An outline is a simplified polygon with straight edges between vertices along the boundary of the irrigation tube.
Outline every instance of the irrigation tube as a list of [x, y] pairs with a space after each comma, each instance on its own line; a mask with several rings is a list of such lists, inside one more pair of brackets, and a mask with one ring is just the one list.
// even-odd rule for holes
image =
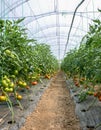
[[74, 20], [77, 10], [85, 0], [82, 0], [78, 5], [75, 10], [73, 16], [70, 28], [68, 34], [67, 41], [65, 47], [64, 54], [63, 58], [65, 55], [66, 51], [69, 40], [70, 35], [73, 24]]

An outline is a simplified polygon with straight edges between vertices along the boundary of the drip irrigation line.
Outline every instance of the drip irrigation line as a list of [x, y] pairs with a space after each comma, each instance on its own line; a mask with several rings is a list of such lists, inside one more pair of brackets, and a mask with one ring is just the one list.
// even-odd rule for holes
[[74, 20], [77, 10], [85, 0], [82, 0], [78, 5], [75, 10], [73, 16], [70, 28], [68, 34], [67, 41], [65, 47], [64, 54], [63, 58], [65, 56], [67, 47], [69, 40], [70, 35], [73, 24]]

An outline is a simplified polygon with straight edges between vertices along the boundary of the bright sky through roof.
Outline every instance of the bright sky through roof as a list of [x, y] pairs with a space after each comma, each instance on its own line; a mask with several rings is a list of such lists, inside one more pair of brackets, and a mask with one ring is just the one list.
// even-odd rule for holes
[[[74, 11], [77, 6], [81, 1], [82, 0], [0, 0], [1, 4], [2, 2], [2, 6], [1, 13], [3, 18], [14, 19], [20, 18], [22, 17], [26, 17], [22, 25], [26, 25], [24, 26], [28, 28], [28, 35], [29, 37], [37, 39], [38, 42], [42, 43], [46, 43], [50, 45], [53, 53], [58, 59], [62, 59], [63, 57], [64, 52], [68, 34], [72, 19]], [[67, 52], [76, 47], [79, 47], [80, 42], [82, 38], [87, 32], [89, 28], [89, 24], [92, 23], [92, 19], [99, 18], [100, 20], [101, 15], [98, 11], [98, 8], [101, 9], [101, 0], [85, 0], [83, 4], [81, 5], [77, 11], [73, 25], [70, 36], [70, 39], [67, 48]]]

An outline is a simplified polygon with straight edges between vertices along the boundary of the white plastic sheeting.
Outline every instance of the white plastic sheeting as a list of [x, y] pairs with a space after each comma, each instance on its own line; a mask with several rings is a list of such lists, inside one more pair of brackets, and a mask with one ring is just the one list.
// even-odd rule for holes
[[77, 10], [70, 35], [69, 41], [66, 50], [66, 52], [64, 52], [66, 46], [67, 38], [71, 23], [73, 16], [74, 11], [77, 6], [82, 0], [0, 0], [0, 17], [4, 19], [11, 19], [11, 20], [20, 18], [25, 17], [25, 20], [24, 20], [22, 25], [28, 28], [28, 36], [35, 39], [40, 43], [45, 43], [49, 44], [54, 55], [60, 60], [63, 58], [64, 54], [65, 53], [76, 47], [79, 47], [82, 37], [86, 34], [89, 29], [89, 24], [91, 24], [93, 19], [97, 19], [98, 17], [100, 20], [101, 15], [98, 11], [98, 9], [101, 9], [101, 0], [85, 0], [81, 6]]

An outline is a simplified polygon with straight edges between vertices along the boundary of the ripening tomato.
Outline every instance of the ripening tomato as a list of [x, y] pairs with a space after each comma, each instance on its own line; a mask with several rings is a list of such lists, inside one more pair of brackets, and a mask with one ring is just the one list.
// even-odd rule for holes
[[93, 95], [95, 96], [93, 97], [95, 97], [99, 96], [98, 95], [97, 91], [96, 93], [95, 91]]
[[30, 86], [26, 86], [26, 89], [30, 89]]
[[7, 97], [5, 96], [0, 96], [0, 101], [7, 101]]
[[38, 85], [36, 84], [39, 82], [35, 81], [30, 84], [34, 85]]
[[101, 95], [98, 97], [99, 101], [101, 101]]
[[50, 79], [51, 77], [51, 76], [47, 74], [46, 73], [45, 78]]
[[80, 87], [80, 86], [79, 82], [75, 82], [75, 86]]
[[20, 99], [21, 101], [22, 97], [21, 95], [17, 95], [16, 97], [19, 101]]

